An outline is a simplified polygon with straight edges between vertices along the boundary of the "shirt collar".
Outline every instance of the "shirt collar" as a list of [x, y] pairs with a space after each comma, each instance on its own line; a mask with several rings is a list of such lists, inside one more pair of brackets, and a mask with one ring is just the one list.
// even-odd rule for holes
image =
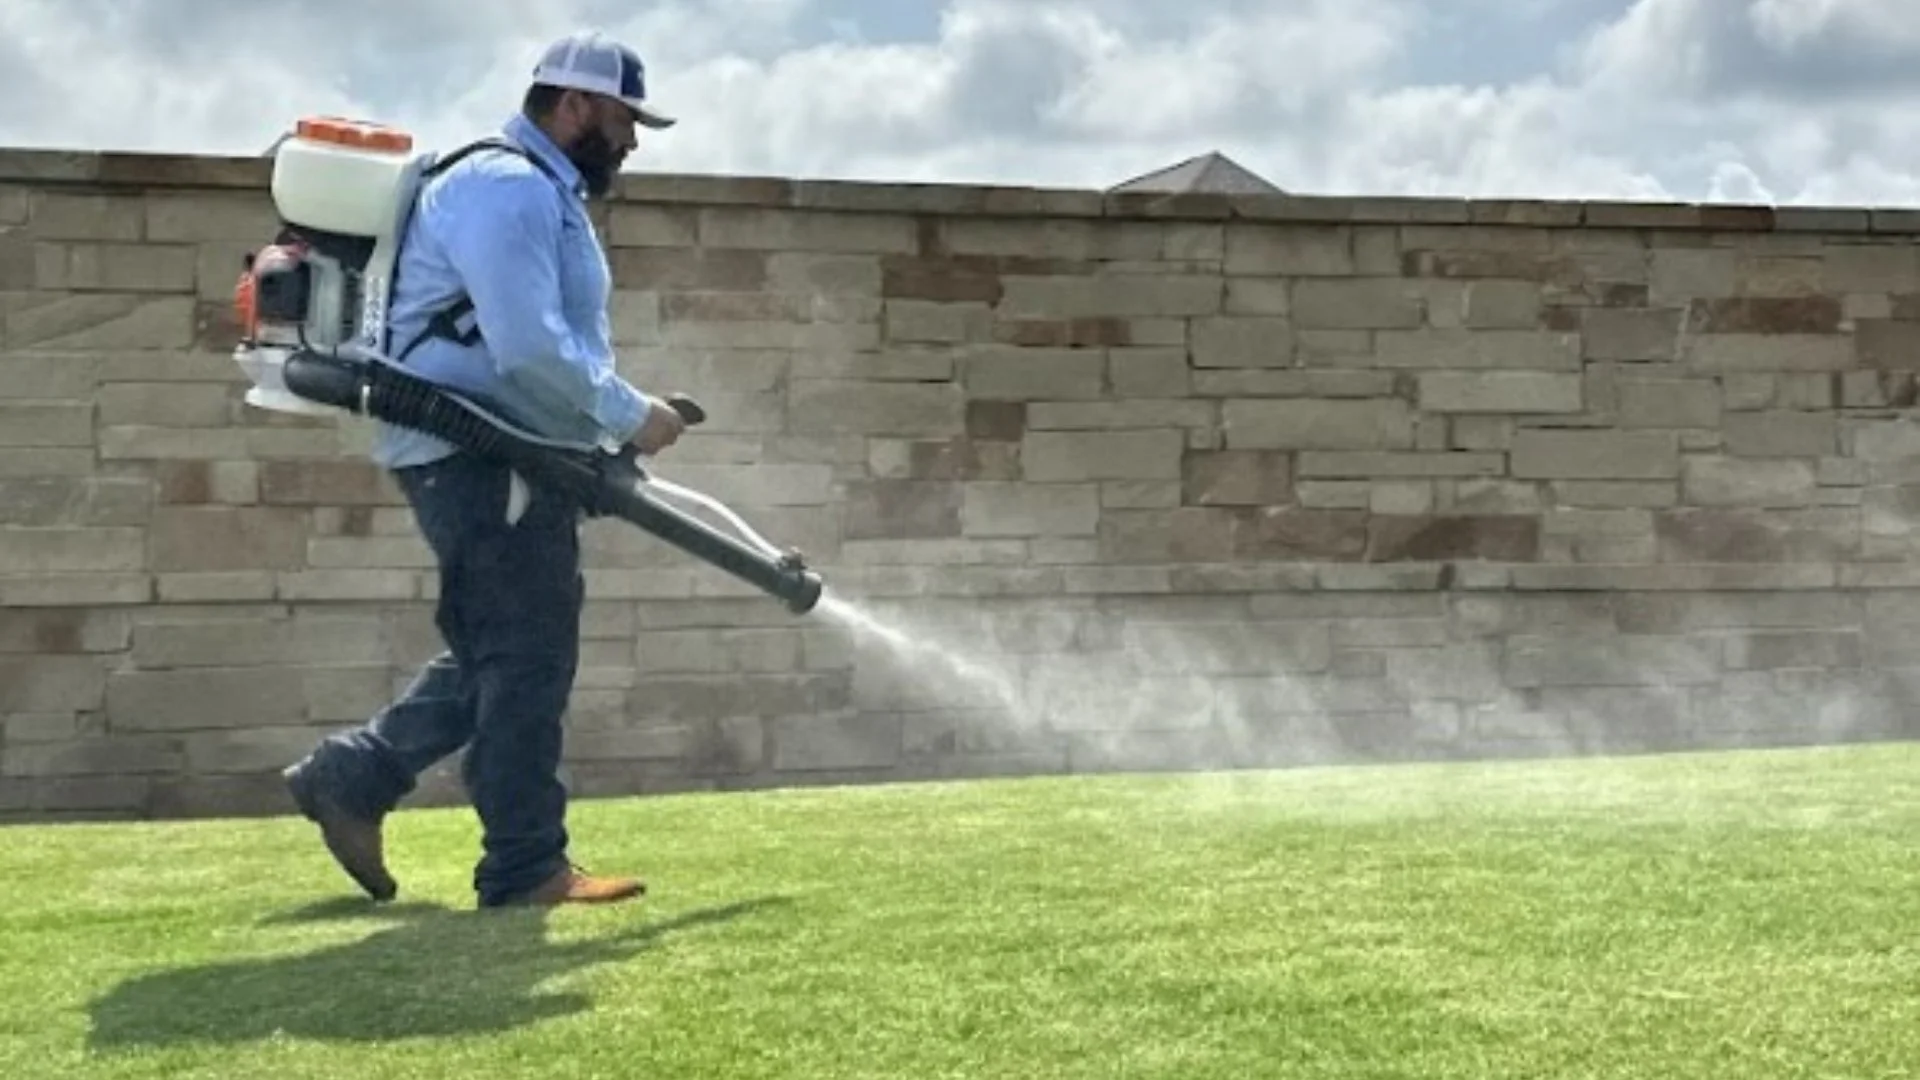
[[584, 198], [586, 190], [584, 179], [577, 168], [544, 131], [523, 114], [515, 114], [504, 125], [502, 133], [544, 161], [568, 187], [576, 195]]

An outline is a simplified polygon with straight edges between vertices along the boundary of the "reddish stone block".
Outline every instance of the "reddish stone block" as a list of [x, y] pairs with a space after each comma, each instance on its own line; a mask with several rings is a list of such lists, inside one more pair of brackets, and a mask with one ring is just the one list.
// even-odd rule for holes
[[1238, 516], [1233, 548], [1237, 557], [1256, 559], [1298, 559], [1344, 561], [1359, 561], [1365, 556], [1368, 544], [1367, 515], [1365, 511], [1265, 508]]
[[1369, 526], [1368, 560], [1377, 562], [1469, 560], [1485, 560], [1501, 562], [1535, 562], [1540, 556], [1542, 526], [1539, 518], [1529, 515], [1479, 516], [1382, 516], [1373, 517]]
[[848, 484], [843, 520], [843, 537], [848, 540], [957, 538], [962, 535], [961, 513], [962, 491], [957, 483], [908, 480], [877, 480]]
[[1856, 345], [1861, 365], [1868, 368], [1906, 370], [1920, 369], [1920, 322], [1885, 319], [1861, 319], [1856, 321]]
[[1292, 455], [1286, 452], [1234, 450], [1188, 452], [1183, 463], [1182, 501], [1189, 505], [1212, 506], [1275, 506], [1293, 503], [1295, 496]]
[[1697, 333], [1837, 333], [1844, 317], [1843, 305], [1838, 298], [1826, 296], [1790, 296], [1786, 297], [1743, 297], [1693, 300], [1689, 310], [1689, 329]]
[[966, 405], [965, 423], [968, 438], [1004, 442], [1017, 442], [1023, 437], [1027, 426], [1027, 404], [1022, 401], [969, 400]]
[[928, 259], [899, 256], [882, 257], [882, 297], [889, 299], [914, 299], [947, 302], [972, 302], [996, 304], [1001, 300], [1004, 290], [998, 270], [982, 260], [954, 257]]
[[995, 333], [997, 342], [1026, 347], [1121, 347], [1133, 344], [1130, 321], [1124, 319], [1108, 317], [1087, 317], [1052, 320], [1032, 319], [997, 324]]

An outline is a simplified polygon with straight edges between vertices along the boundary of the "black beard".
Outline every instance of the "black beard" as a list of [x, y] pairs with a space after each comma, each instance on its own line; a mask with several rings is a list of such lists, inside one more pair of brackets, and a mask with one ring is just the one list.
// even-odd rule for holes
[[595, 198], [603, 197], [610, 191], [621, 163], [610, 143], [603, 134], [596, 130], [581, 134], [566, 149], [567, 156], [580, 172], [589, 195]]

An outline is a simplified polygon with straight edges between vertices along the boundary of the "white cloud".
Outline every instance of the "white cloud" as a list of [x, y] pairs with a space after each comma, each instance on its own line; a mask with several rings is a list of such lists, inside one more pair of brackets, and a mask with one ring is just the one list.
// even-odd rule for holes
[[[430, 145], [449, 145], [492, 128], [514, 107], [533, 57], [548, 38], [595, 22], [631, 41], [648, 59], [656, 97], [684, 122], [669, 133], [648, 133], [636, 169], [1104, 186], [1204, 150], [1221, 149], [1290, 190], [1337, 193], [1901, 203], [1920, 202], [1920, 128], [1901, 98], [1920, 78], [1920, 30], [1902, 0], [1623, 0], [1594, 26], [1576, 20], [1606, 0], [1430, 0], [947, 0], [925, 38], [890, 42], [855, 24], [854, 0], [673, 0], [636, 11], [626, 1], [336, 0], [321, 8], [288, 0], [152, 0], [135, 10], [108, 0], [4, 0], [0, 23], [0, 143], [256, 154], [301, 113], [338, 112], [403, 123]], [[1453, 61], [1445, 84], [1411, 77], [1463, 31], [1534, 61], [1497, 57], [1503, 76], [1476, 78]]]

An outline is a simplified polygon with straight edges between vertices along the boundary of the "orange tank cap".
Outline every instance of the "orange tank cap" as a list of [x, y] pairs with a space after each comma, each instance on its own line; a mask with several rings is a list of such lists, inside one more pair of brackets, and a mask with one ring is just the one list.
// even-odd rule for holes
[[349, 147], [407, 153], [413, 148], [413, 138], [409, 132], [374, 122], [335, 116], [308, 116], [300, 119], [296, 126], [296, 134], [305, 139]]

